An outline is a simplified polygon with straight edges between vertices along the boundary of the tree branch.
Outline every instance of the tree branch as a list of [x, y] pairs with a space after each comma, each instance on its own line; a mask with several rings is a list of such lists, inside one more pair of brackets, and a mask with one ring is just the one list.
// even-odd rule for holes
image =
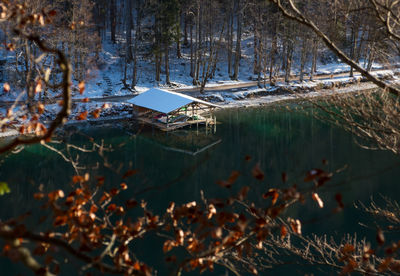
[[322, 32], [320, 28], [311, 20], [304, 15], [297, 7], [292, 0], [288, 0], [292, 13], [286, 8], [282, 5], [281, 0], [268, 0], [277, 6], [284, 16], [288, 18], [296, 21], [308, 27], [316, 33], [324, 42], [329, 49], [343, 61], [350, 66], [361, 73], [361, 75], [367, 78], [367, 79], [386, 91], [396, 96], [400, 96], [400, 90], [397, 88], [379, 79], [371, 74], [360, 66], [352, 59], [345, 54], [326, 34]]
[[22, 31], [18, 29], [14, 29], [15, 33], [19, 36], [24, 38], [37, 44], [37, 45], [43, 52], [55, 54], [58, 58], [57, 62], [59, 65], [63, 75], [62, 78], [62, 93], [63, 97], [62, 108], [58, 113], [56, 117], [51, 123], [49, 127], [44, 134], [32, 137], [23, 137], [19, 136], [10, 143], [5, 146], [0, 148], [0, 153], [3, 153], [12, 149], [19, 145], [35, 144], [43, 141], [47, 141], [51, 137], [55, 130], [65, 122], [69, 115], [72, 103], [71, 98], [71, 82], [72, 68], [65, 54], [61, 51], [57, 49], [49, 47], [41, 40], [39, 36], [31, 34], [27, 34]]

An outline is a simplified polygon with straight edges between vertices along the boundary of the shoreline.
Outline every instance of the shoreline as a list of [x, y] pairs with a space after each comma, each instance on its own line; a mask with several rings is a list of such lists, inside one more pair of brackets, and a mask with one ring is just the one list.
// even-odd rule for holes
[[[257, 89], [258, 93], [249, 94], [247, 97], [239, 99], [231, 99], [223, 101], [212, 101], [222, 108], [218, 110], [241, 108], [249, 108], [266, 107], [270, 105], [277, 104], [284, 102], [288, 102], [311, 99], [314, 98], [336, 96], [341, 94], [345, 94], [359, 92], [367, 92], [377, 89], [376, 85], [370, 82], [360, 82], [356, 83], [349, 83], [339, 88], [332, 88], [318, 89], [314, 86], [307, 89], [300, 87], [301, 92], [297, 92], [289, 86], [284, 86], [278, 87], [270, 92], [264, 88]], [[90, 126], [99, 126], [108, 124], [114, 122], [120, 122], [135, 119], [130, 111], [131, 105], [121, 101], [102, 101], [99, 99], [93, 99], [89, 103], [96, 104], [110, 103], [111, 107], [107, 110], [98, 118], [89, 118], [85, 120], [78, 120], [72, 119], [65, 123], [59, 130], [60, 132], [64, 128], [87, 125]], [[18, 136], [19, 132], [15, 129], [10, 129], [0, 133], [0, 139], [5, 139]], [[202, 99], [209, 100], [212, 94], [207, 93], [200, 96]], [[74, 118], [79, 111], [73, 110], [70, 115]], [[79, 104], [84, 105], [85, 103], [76, 102], [79, 110]], [[280, 89], [280, 91], [275, 91]]]
[[[361, 92], [367, 92], [375, 90], [377, 86], [370, 82], [364, 82], [362, 83], [348, 85], [344, 87], [333, 89], [324, 89], [304, 91], [303, 93], [298, 93], [296, 92], [277, 95], [269, 95], [257, 96], [256, 94], [248, 98], [223, 102], [214, 102], [222, 108], [216, 110], [216, 112], [227, 109], [242, 108], [252, 108], [263, 107], [284, 102], [289, 102], [305, 100], [315, 98], [337, 96], [337, 95]], [[72, 120], [67, 122], [64, 126], [72, 126], [86, 124], [92, 125], [105, 124], [116, 121], [117, 122], [131, 120], [135, 120], [131, 113], [124, 115], [115, 116], [115, 109], [112, 115], [105, 115], [95, 119], [91, 118], [82, 121]], [[126, 104], [123, 102], [110, 102], [113, 104]], [[203, 96], [207, 98], [207, 95]]]
[[219, 105], [222, 109], [233, 108], [239, 108], [260, 107], [268, 105], [285, 101], [289, 101], [305, 99], [311, 98], [326, 97], [334, 96], [344, 94], [359, 92], [368, 92], [377, 89], [376, 85], [370, 82], [362, 82], [364, 83], [354, 84], [348, 85], [344, 87], [331, 89], [325, 89], [311, 90], [305, 91], [301, 93], [297, 92], [288, 93], [279, 95], [267, 95], [259, 96], [255, 95], [248, 98], [223, 102], [213, 102]]

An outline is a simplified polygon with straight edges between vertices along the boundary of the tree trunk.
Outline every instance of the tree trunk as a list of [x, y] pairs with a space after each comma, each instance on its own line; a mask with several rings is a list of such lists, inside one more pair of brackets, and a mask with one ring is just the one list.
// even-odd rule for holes
[[176, 39], [177, 57], [178, 59], [182, 58], [181, 49], [181, 41], [180, 43], [181, 35], [181, 23], [182, 13], [181, 9], [178, 13], [178, 17], [179, 17], [177, 21], [176, 28]]
[[307, 58], [307, 52], [308, 42], [306, 37], [304, 35], [303, 37], [302, 46], [300, 68], [300, 79], [299, 77], [300, 82], [303, 82], [304, 80], [304, 69]]
[[253, 70], [253, 74], [257, 74], [258, 56], [258, 39], [256, 23], [254, 23], [254, 39], [253, 43], [254, 43], [253, 47], [254, 51]]
[[165, 68], [166, 80], [166, 84], [170, 85], [171, 84], [170, 81], [169, 64], [169, 46], [167, 41], [165, 41], [164, 44], [164, 48], [165, 64]]
[[227, 34], [227, 52], [228, 70], [228, 74], [231, 78], [232, 58], [233, 38], [233, 10], [232, 6], [231, 6], [228, 11], [227, 20], [228, 27]]
[[[351, 59], [355, 60], [357, 46], [358, 34], [358, 27], [356, 28], [352, 28], [352, 33], [351, 38], [352, 36], [351, 53]], [[348, 76], [353, 77], [354, 75], [354, 70], [352, 66], [350, 69], [350, 75]]]
[[196, 41], [195, 62], [195, 67], [193, 83], [195, 85], [197, 85], [199, 81], [200, 62], [202, 57], [201, 53], [202, 49], [202, 10], [200, 5], [200, 1], [198, 1], [197, 4], [197, 18], [196, 35], [197, 41]]
[[223, 33], [225, 28], [224, 24], [219, 35], [218, 43], [216, 43], [210, 36], [210, 41], [209, 54], [207, 63], [207, 67], [206, 64], [205, 65], [206, 61], [204, 58], [203, 68], [202, 79], [200, 86], [200, 93], [204, 93], [204, 89], [206, 84], [208, 80], [212, 75], [212, 70], [216, 70], [214, 69], [210, 70], [211, 68], [215, 68], [218, 60], [218, 54], [222, 43]]
[[133, 55], [133, 60], [132, 79], [131, 88], [134, 89], [137, 83], [137, 64], [138, 46], [138, 42], [140, 38], [141, 34], [141, 30], [140, 28], [142, 16], [142, 12], [141, 10], [140, 3], [137, 2], [136, 11], [136, 25], [134, 42]]
[[372, 46], [371, 44], [368, 56], [368, 61], [366, 70], [369, 71], [371, 71], [373, 62], [375, 57], [375, 53], [374, 44], [376, 43], [372, 43]]
[[269, 81], [271, 85], [275, 85], [275, 81], [273, 78], [274, 69], [276, 56], [277, 50], [277, 38], [276, 29], [274, 26], [273, 31], [274, 29], [273, 36], [271, 45], [270, 58], [269, 77]]
[[317, 37], [316, 36], [313, 40], [312, 57], [312, 63], [310, 73], [310, 79], [312, 82], [314, 74], [316, 73], [317, 67], [317, 62], [318, 50], [318, 46], [319, 42]]
[[194, 58], [193, 35], [193, 24], [190, 24], [190, 75], [193, 79], [194, 75]]
[[110, 5], [111, 5], [110, 10], [110, 16], [111, 34], [111, 39], [112, 43], [116, 43], [116, 3], [115, 1], [117, 0], [111, 0]]
[[186, 48], [188, 45], [188, 32], [187, 27], [188, 29], [188, 22], [187, 15], [185, 12], [183, 16], [184, 16], [184, 41], [183, 43]]
[[237, 36], [235, 52], [234, 71], [232, 79], [234, 80], [238, 80], [239, 70], [240, 61], [241, 57], [241, 46], [242, 26], [242, 14], [241, 9], [240, 0], [237, 0]]
[[292, 42], [288, 42], [287, 47], [285, 62], [285, 82], [288, 83], [290, 82], [291, 66], [292, 64], [293, 48]]
[[131, 62], [133, 57], [132, 50], [132, 31], [133, 27], [132, 8], [132, 0], [125, 0], [127, 1], [126, 10], [126, 35], [126, 59], [129, 63]]

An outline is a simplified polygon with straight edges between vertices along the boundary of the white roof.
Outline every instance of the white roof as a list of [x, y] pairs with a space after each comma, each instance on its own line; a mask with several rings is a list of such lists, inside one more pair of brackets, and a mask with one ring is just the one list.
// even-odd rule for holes
[[167, 114], [189, 104], [193, 102], [197, 102], [205, 105], [215, 107], [219, 107], [219, 106], [196, 98], [183, 94], [164, 90], [156, 88], [152, 88], [148, 90], [129, 100], [128, 101], [129, 103], [149, 109], [153, 110]]

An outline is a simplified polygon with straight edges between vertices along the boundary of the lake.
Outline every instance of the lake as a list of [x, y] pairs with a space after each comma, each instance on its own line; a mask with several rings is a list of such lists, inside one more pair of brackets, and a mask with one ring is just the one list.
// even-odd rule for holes
[[[311, 113], [317, 112], [311, 108], [296, 111], [292, 103], [290, 110], [283, 105], [269, 106], [260, 108], [228, 109], [215, 113], [219, 122], [216, 128], [207, 132], [201, 127], [169, 133], [163, 133], [149, 127], [144, 127], [131, 123], [107, 124], [100, 127], [67, 127], [66, 133], [60, 140], [71, 145], [89, 148], [93, 147], [90, 138], [103, 148], [102, 152], [80, 152], [70, 146], [67, 152], [65, 144], [52, 145], [65, 154], [71, 153], [75, 160], [79, 154], [78, 165], [92, 176], [105, 176], [105, 188], [117, 186], [124, 180], [130, 188], [120, 196], [123, 201], [129, 198], [145, 199], [150, 209], [157, 213], [163, 212], [171, 201], [182, 203], [200, 199], [200, 190], [208, 197], [223, 197], [247, 184], [254, 194], [261, 194], [273, 187], [282, 187], [281, 172], [286, 172], [290, 184], [297, 183], [301, 187], [306, 172], [316, 167], [331, 171], [345, 168], [318, 192], [325, 204], [324, 210], [316, 208], [315, 202], [309, 201], [303, 205], [299, 204], [289, 210], [287, 214], [303, 221], [303, 234], [308, 235], [314, 233], [331, 235], [338, 241], [347, 233], [357, 233], [358, 237], [365, 236], [373, 241], [376, 233], [361, 226], [359, 222], [374, 225], [372, 219], [361, 211], [354, 208], [353, 203], [358, 201], [368, 204], [372, 198], [378, 202], [382, 202], [382, 196], [387, 196], [395, 200], [400, 200], [400, 186], [396, 183], [400, 177], [399, 158], [390, 152], [365, 150], [358, 145], [356, 137], [335, 126], [317, 120]], [[28, 146], [18, 153], [5, 155], [0, 159], [0, 180], [8, 183], [12, 193], [0, 197], [0, 218], [4, 220], [26, 211], [40, 208], [31, 195], [41, 188], [45, 191], [60, 189], [67, 191], [71, 189], [71, 178], [75, 173], [71, 164], [63, 159], [59, 154], [40, 145]], [[276, 268], [269, 272], [275, 275], [284, 274], [290, 271], [292, 275], [303, 275], [308, 272], [322, 273], [317, 267], [289, 265]], [[241, 175], [230, 191], [215, 184], [219, 180], [227, 179], [233, 170], [239, 171]], [[341, 192], [346, 210], [333, 216], [328, 215], [336, 205], [334, 195]], [[8, 269], [10, 275], [27, 272], [17, 264], [12, 264], [2, 256], [1, 264]], [[162, 258], [161, 250], [142, 249], [139, 254], [143, 259]], [[252, 179], [251, 170], [257, 163], [266, 176], [263, 182]], [[131, 168], [139, 172], [126, 180], [120, 177]], [[161, 268], [159, 275], [164, 275], [161, 261], [152, 262]], [[225, 275], [224, 268], [208, 275]], [[257, 202], [261, 198], [252, 198]]]

